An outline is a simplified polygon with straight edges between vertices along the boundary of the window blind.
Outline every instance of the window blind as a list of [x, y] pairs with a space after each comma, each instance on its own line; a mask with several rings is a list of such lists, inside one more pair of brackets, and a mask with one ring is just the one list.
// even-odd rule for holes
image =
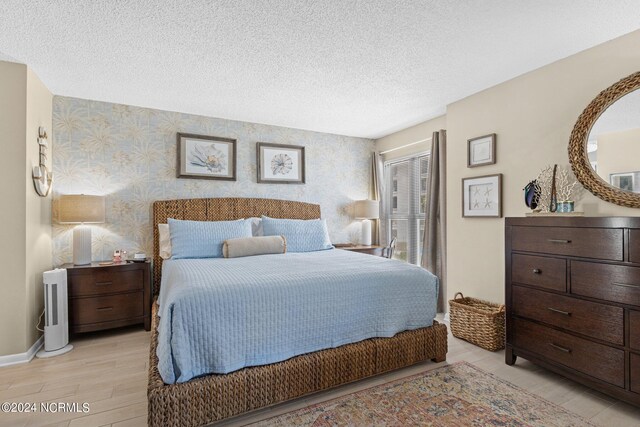
[[384, 176], [386, 183], [386, 193], [383, 197], [383, 207], [382, 230], [388, 241], [396, 237], [396, 249], [394, 253], [394, 258], [406, 261], [415, 264], [419, 264], [421, 259], [427, 196], [427, 187], [429, 163], [429, 155], [425, 153], [411, 157], [384, 162]]

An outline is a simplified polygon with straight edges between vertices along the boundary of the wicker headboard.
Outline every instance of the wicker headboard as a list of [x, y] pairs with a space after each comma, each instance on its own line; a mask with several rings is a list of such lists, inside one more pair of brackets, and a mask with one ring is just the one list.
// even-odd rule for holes
[[162, 264], [162, 259], [159, 255], [159, 237], [157, 224], [166, 223], [168, 218], [205, 221], [212, 221], [233, 220], [264, 215], [275, 218], [306, 219], [315, 219], [320, 218], [320, 205], [302, 202], [273, 199], [247, 198], [203, 198], [201, 199], [184, 199], [157, 201], [153, 203], [153, 236], [154, 240], [153, 257], [153, 294], [157, 297], [160, 287]]

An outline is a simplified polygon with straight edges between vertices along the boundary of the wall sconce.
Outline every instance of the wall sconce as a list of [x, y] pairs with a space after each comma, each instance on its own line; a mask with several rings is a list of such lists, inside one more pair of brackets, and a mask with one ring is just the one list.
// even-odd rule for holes
[[40, 197], [47, 197], [51, 189], [52, 181], [53, 177], [52, 172], [49, 172], [46, 166], [46, 150], [48, 146], [48, 139], [46, 131], [44, 127], [39, 127], [37, 141], [39, 145], [39, 165], [33, 167], [32, 176], [35, 190]]

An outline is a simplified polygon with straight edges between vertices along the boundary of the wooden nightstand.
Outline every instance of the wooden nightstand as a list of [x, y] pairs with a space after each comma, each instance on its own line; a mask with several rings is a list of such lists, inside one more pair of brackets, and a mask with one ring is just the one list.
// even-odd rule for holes
[[151, 287], [150, 282], [150, 261], [138, 263], [125, 263], [102, 266], [95, 262], [90, 265], [78, 266], [71, 264], [62, 265], [67, 270], [69, 309], [69, 322], [70, 332], [78, 333], [109, 329], [129, 325], [143, 323], [146, 330], [150, 330]]
[[338, 249], [353, 251], [372, 255], [377, 256], [383, 256], [384, 246], [374, 245], [369, 245], [347, 244], [335, 244], [334, 246]]

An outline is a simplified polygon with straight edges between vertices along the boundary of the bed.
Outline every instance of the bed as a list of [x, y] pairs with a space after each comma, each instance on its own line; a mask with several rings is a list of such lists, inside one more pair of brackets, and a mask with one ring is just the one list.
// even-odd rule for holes
[[[431, 326], [423, 327], [412, 326], [410, 318], [406, 331], [395, 333], [392, 326], [387, 325], [378, 330], [382, 336], [393, 335], [389, 338], [358, 336], [356, 342], [344, 344], [338, 342], [325, 349], [309, 347], [310, 351], [297, 356], [279, 355], [272, 364], [269, 359], [252, 361], [251, 366], [239, 369], [234, 363], [220, 368], [221, 372], [232, 371], [228, 373], [212, 374], [195, 371], [184, 377], [175, 376], [176, 384], [166, 384], [160, 372], [167, 378], [166, 364], [157, 357], [159, 347], [168, 346], [159, 338], [158, 329], [161, 321], [167, 322], [167, 316], [158, 317], [159, 305], [154, 301], [148, 396], [149, 426], [169, 426], [204, 425], [250, 411], [357, 380], [431, 359], [438, 362], [446, 360], [447, 336], [446, 327], [434, 321]], [[159, 255], [157, 224], [165, 223], [168, 218], [207, 221], [233, 220], [264, 215], [276, 218], [315, 219], [320, 217], [320, 207], [314, 204], [270, 199], [219, 198], [215, 199], [186, 199], [154, 202], [153, 207], [154, 245], [154, 296], [158, 296], [162, 282], [163, 262]], [[399, 263], [360, 254], [342, 254], [347, 251], [330, 250], [318, 255], [324, 263], [346, 262], [343, 257], [354, 256], [364, 264], [371, 263], [368, 269], [375, 269], [377, 261], [391, 263], [381, 268], [390, 271], [387, 279], [402, 275], [402, 271], [393, 272]], [[198, 268], [208, 271], [220, 267], [216, 262], [203, 260], [171, 265], [172, 259], [165, 267], [165, 274], [192, 270]], [[308, 263], [307, 255], [291, 254], [288, 259], [294, 262], [297, 257]], [[184, 273], [179, 280], [188, 281], [189, 276]], [[355, 287], [360, 292], [366, 292], [366, 287]], [[279, 262], [279, 258], [271, 258], [271, 264]], [[247, 280], [240, 275], [235, 280]], [[237, 262], [242, 266], [247, 260]]]

